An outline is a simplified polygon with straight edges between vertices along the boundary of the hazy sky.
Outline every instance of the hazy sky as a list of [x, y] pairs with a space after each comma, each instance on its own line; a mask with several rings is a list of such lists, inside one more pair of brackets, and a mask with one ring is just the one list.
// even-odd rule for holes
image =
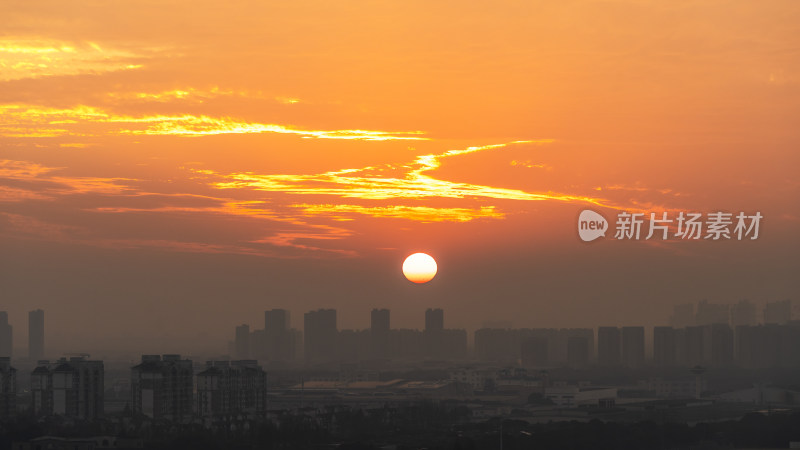
[[[514, 326], [585, 326], [665, 323], [673, 304], [698, 301], [733, 302], [746, 298], [758, 303], [797, 297], [800, 214], [800, 4], [795, 0], [763, 2], [712, 1], [334, 2], [77, 1], [5, 2], [0, 8], [0, 309], [9, 310], [18, 349], [26, 346], [27, 310], [46, 309], [49, 346], [77, 351], [100, 342], [133, 342], [141, 338], [232, 337], [235, 324], [263, 327], [263, 309], [289, 308], [297, 326], [308, 308], [337, 307], [340, 328], [366, 327], [372, 307], [390, 307], [394, 327], [422, 328], [425, 308], [444, 307], [446, 326], [475, 328], [490, 320], [510, 320]], [[758, 240], [579, 241], [577, 215], [588, 207], [614, 221], [618, 212], [760, 212], [763, 216]], [[425, 285], [412, 285], [399, 271], [404, 257], [418, 250], [434, 255], [440, 267], [436, 279]]]

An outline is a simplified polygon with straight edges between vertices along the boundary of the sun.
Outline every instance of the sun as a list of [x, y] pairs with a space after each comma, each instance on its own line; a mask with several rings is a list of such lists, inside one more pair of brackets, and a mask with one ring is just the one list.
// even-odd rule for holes
[[437, 265], [435, 260], [430, 255], [423, 253], [414, 253], [406, 258], [403, 264], [402, 269], [404, 274], [407, 279], [415, 283], [425, 283], [433, 279], [437, 272]]

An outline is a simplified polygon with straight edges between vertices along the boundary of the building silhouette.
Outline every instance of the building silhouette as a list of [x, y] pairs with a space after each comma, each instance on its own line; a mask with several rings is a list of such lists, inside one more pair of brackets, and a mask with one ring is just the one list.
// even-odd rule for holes
[[16, 414], [16, 400], [17, 396], [16, 379], [16, 369], [11, 366], [10, 357], [0, 357], [0, 419], [8, 419]]
[[390, 310], [386, 309], [372, 309], [370, 316], [370, 345], [371, 355], [373, 358], [384, 359], [390, 357], [389, 348], [389, 336], [391, 331], [390, 324]]
[[52, 371], [47, 361], [39, 361], [39, 365], [31, 372], [31, 411], [37, 416], [47, 416], [53, 414], [53, 380]]
[[185, 422], [191, 419], [193, 411], [193, 372], [191, 360], [181, 359], [180, 355], [142, 355], [141, 363], [131, 368], [131, 407], [133, 411], [155, 419], [166, 419], [178, 422]]
[[338, 331], [337, 340], [337, 351], [336, 358], [341, 362], [355, 362], [372, 358], [372, 347], [371, 334], [370, 330], [355, 330], [349, 329]]
[[203, 417], [214, 417], [245, 414], [262, 415], [266, 413], [267, 375], [255, 360], [242, 360], [240, 361], [207, 361], [205, 369], [197, 374], [197, 405], [198, 413]]
[[640, 326], [627, 326], [622, 328], [621, 340], [622, 342], [622, 362], [626, 367], [633, 368], [640, 368], [644, 366], [645, 358], [645, 344], [644, 327]]
[[679, 362], [683, 365], [691, 367], [705, 364], [705, 327], [701, 326], [692, 326], [684, 328], [682, 343], [683, 350]]
[[44, 348], [45, 344], [44, 329], [45, 325], [44, 320], [44, 311], [40, 309], [29, 312], [28, 346], [29, 352], [29, 359], [36, 361], [44, 358]]
[[13, 329], [8, 320], [8, 315], [6, 311], [0, 311], [0, 357], [13, 357]]
[[250, 357], [250, 329], [249, 325], [243, 324], [236, 327], [235, 334], [235, 340], [234, 347], [235, 357], [241, 359], [246, 359]]
[[598, 365], [608, 367], [615, 367], [620, 365], [621, 355], [621, 338], [619, 328], [615, 327], [598, 327]]
[[712, 324], [704, 327], [704, 356], [703, 360], [705, 365], [713, 367], [727, 367], [733, 365], [734, 361], [734, 333], [730, 326], [726, 324]]
[[698, 301], [695, 317], [695, 325], [702, 326], [702, 325], [723, 324], [730, 324], [730, 306], [726, 304], [717, 304], [709, 303], [707, 300]]
[[444, 314], [443, 310], [439, 308], [434, 309], [428, 308], [425, 313], [425, 331], [435, 331], [444, 329]]
[[520, 358], [521, 351], [520, 346], [520, 334], [518, 330], [498, 328], [483, 328], [474, 331], [474, 353], [477, 360], [484, 361], [494, 361], [510, 363], [515, 362]]
[[670, 326], [656, 326], [653, 330], [653, 362], [656, 367], [671, 367], [676, 365], [677, 359], [677, 348], [676, 329]]
[[588, 366], [590, 359], [590, 341], [588, 337], [584, 336], [569, 336], [567, 344], [567, 363], [570, 368], [584, 368]]
[[306, 361], [321, 362], [325, 362], [333, 360], [337, 354], [338, 340], [337, 317], [335, 309], [320, 309], [305, 313], [304, 318], [304, 354]]
[[438, 308], [434, 309], [428, 308], [425, 313], [425, 327], [423, 331], [423, 335], [424, 355], [429, 358], [440, 359], [446, 358], [446, 353], [444, 339], [444, 311]]
[[389, 351], [393, 358], [403, 360], [412, 360], [422, 358], [424, 354], [424, 333], [415, 329], [391, 329], [389, 336]]
[[785, 324], [791, 320], [791, 300], [783, 300], [785, 301], [771, 302], [766, 304], [763, 313], [765, 324]]
[[531, 369], [545, 367], [549, 363], [548, 354], [548, 342], [547, 338], [539, 336], [525, 338], [521, 343], [520, 358], [522, 367]]
[[794, 322], [786, 325], [770, 324], [755, 326], [742, 326], [736, 328], [736, 337], [737, 341], [736, 360], [740, 367], [755, 369], [786, 367], [800, 367], [800, 324]]
[[731, 315], [731, 319], [730, 323], [732, 327], [745, 326], [753, 326], [757, 324], [756, 309], [756, 305], [746, 300], [742, 300], [737, 303], [732, 305], [730, 309]]
[[46, 361], [39, 361], [39, 365], [32, 371], [31, 378], [32, 410], [35, 415], [43, 416], [54, 415], [87, 420], [102, 418], [104, 414], [104, 366], [103, 361], [88, 360], [82, 357], [73, 357], [68, 360], [64, 357], [51, 364]]
[[676, 328], [683, 328], [695, 325], [695, 318], [694, 305], [690, 303], [686, 304], [675, 305], [673, 308], [673, 313], [670, 318], [670, 325]]
[[265, 312], [265, 354], [261, 359], [276, 361], [290, 361], [296, 358], [297, 349], [299, 341], [297, 336], [298, 332], [291, 328], [290, 312], [283, 309], [272, 309]]

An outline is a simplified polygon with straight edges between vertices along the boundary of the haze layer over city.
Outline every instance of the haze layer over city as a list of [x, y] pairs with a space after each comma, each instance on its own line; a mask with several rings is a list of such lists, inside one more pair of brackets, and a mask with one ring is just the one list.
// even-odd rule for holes
[[[394, 327], [421, 328], [426, 308], [444, 308], [450, 325], [474, 331], [495, 320], [516, 327], [584, 327], [664, 324], [674, 305], [702, 301], [731, 304], [746, 299], [759, 305], [796, 297], [800, 186], [795, 170], [798, 165], [797, 3], [758, 4], [601, 2], [478, 5], [465, 2], [384, 4], [252, 4], [234, 9], [203, 1], [90, 6], [90, 2], [6, 3], [0, 16], [0, 196], [0, 286], [17, 342], [24, 342], [28, 310], [48, 311], [48, 339], [54, 351], [196, 351], [230, 337], [231, 328], [245, 322], [256, 328], [265, 309], [288, 309], [297, 321], [308, 309], [336, 308], [341, 329], [368, 328], [371, 308], [391, 308]], [[623, 212], [676, 219], [680, 213], [730, 213], [762, 216], [758, 239], [661, 237], [626, 239], [614, 239], [615, 219]], [[431, 254], [440, 266], [436, 277], [424, 286], [407, 282], [400, 270], [403, 258], [416, 251]], [[589, 208], [609, 219], [607, 236], [587, 244], [578, 239], [577, 216]]]

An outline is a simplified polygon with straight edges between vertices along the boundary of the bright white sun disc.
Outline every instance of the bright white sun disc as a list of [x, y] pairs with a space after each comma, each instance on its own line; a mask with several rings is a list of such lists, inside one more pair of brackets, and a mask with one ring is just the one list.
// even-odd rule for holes
[[435, 261], [430, 255], [423, 253], [414, 253], [406, 258], [402, 267], [405, 277], [409, 280], [415, 283], [425, 283], [433, 279], [437, 272], [437, 265]]

